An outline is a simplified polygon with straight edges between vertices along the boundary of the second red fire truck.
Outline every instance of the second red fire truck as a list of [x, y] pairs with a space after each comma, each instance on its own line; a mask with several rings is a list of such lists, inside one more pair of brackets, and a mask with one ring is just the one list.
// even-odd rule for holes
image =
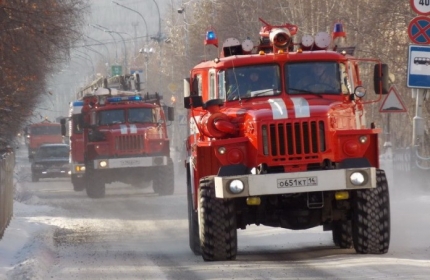
[[[162, 107], [162, 97], [157, 94], [143, 94], [137, 91], [130, 91], [99, 87], [92, 92], [83, 96], [82, 100], [76, 101], [72, 104], [72, 111], [76, 109], [77, 114], [71, 114], [70, 130], [71, 150], [73, 165], [72, 180], [75, 190], [86, 190], [88, 197], [99, 198], [105, 196], [105, 184], [118, 181], [137, 186], [147, 186], [151, 182], [155, 192], [161, 195], [171, 195], [174, 190], [174, 171], [173, 162], [170, 156], [170, 142], [167, 131], [168, 122], [173, 121], [174, 117], [173, 107]], [[63, 120], [63, 134], [66, 134], [65, 120]], [[82, 107], [79, 114], [78, 107]]]

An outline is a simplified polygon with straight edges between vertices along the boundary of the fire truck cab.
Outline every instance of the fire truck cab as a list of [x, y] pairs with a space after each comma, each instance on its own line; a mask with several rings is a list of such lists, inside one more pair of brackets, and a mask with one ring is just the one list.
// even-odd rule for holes
[[[240, 41], [231, 37], [223, 42], [221, 56], [197, 65], [191, 70], [191, 76], [184, 81], [184, 103], [188, 111], [188, 124], [189, 136], [186, 142], [188, 153], [186, 160], [188, 209], [190, 248], [196, 254], [201, 254], [205, 261], [234, 260], [237, 253], [237, 229], [244, 229], [251, 224], [299, 230], [320, 226], [332, 232], [334, 243], [341, 248], [355, 248], [357, 253], [382, 254], [388, 252], [390, 236], [390, 216], [388, 186], [384, 171], [379, 168], [378, 135], [380, 131], [373, 123], [367, 124], [365, 118], [365, 105], [380, 100], [382, 95], [388, 92], [388, 66], [377, 59], [359, 59], [351, 55], [350, 48], [340, 48], [335, 42], [345, 35], [340, 24], [336, 24], [332, 35], [323, 31], [313, 36], [305, 35], [298, 44], [293, 41], [299, 27], [288, 23], [275, 27], [260, 19], [263, 24], [258, 45], [254, 46], [250, 40]], [[377, 97], [368, 101], [362, 79], [366, 72], [360, 73], [360, 62], [372, 63], [374, 89]], [[217, 38], [213, 31], [208, 31], [205, 44], [217, 45]]]
[[28, 145], [28, 158], [31, 160], [39, 147], [43, 144], [59, 143], [63, 143], [63, 137], [61, 134], [61, 127], [59, 123], [52, 122], [46, 119], [41, 122], [32, 124], [26, 127], [27, 136], [26, 134]]

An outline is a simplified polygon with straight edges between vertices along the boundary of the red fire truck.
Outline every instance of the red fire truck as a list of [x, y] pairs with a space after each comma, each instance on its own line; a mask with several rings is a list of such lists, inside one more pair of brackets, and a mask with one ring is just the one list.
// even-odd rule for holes
[[[70, 156], [71, 182], [75, 191], [81, 191], [85, 189], [85, 186], [83, 180], [83, 176], [85, 172], [84, 149], [84, 131], [81, 125], [83, 116], [82, 109], [84, 103], [83, 100], [84, 96], [91, 95], [96, 89], [106, 87], [132, 91], [140, 89], [140, 81], [138, 73], [133, 75], [116, 76], [108, 78], [104, 77], [99, 77], [84, 88], [80, 89], [76, 95], [77, 100], [70, 103], [69, 118], [68, 116], [69, 126], [69, 138], [71, 151]], [[142, 185], [142, 182], [137, 185]], [[66, 120], [63, 121], [65, 124]]]
[[[84, 173], [82, 179], [83, 186], [86, 190], [88, 196], [92, 198], [102, 198], [105, 194], [105, 184], [118, 181], [137, 186], [147, 186], [152, 180], [152, 185], [155, 192], [161, 195], [171, 195], [174, 190], [174, 171], [173, 162], [170, 156], [169, 140], [166, 127], [168, 121], [172, 121], [174, 117], [173, 108], [168, 107], [166, 116], [161, 103], [161, 97], [157, 94], [144, 94], [134, 91], [126, 91], [108, 88], [98, 88], [93, 93], [83, 96], [82, 115], [78, 125], [83, 128], [82, 139], [82, 152], [84, 160]], [[63, 121], [62, 134], [66, 134], [65, 121]]]
[[[314, 36], [304, 35], [300, 42], [294, 42], [298, 27], [292, 24], [273, 26], [260, 19], [263, 24], [258, 45], [254, 46], [249, 39], [242, 42], [234, 38], [225, 39], [220, 56], [194, 66], [184, 84], [184, 103], [189, 113], [189, 136], [186, 142], [188, 153], [186, 161], [189, 229], [189, 245], [194, 254], [201, 254], [205, 261], [234, 260], [237, 254], [237, 229], [244, 229], [251, 224], [299, 230], [322, 226], [324, 231], [332, 231], [333, 242], [340, 248], [354, 248], [357, 253], [382, 254], [388, 252], [390, 237], [390, 213], [388, 185], [384, 171], [379, 168], [378, 137], [379, 130], [374, 123], [365, 124], [365, 105], [380, 100], [388, 91], [388, 66], [377, 59], [362, 59], [353, 57], [352, 48], [340, 46], [344, 31], [341, 23], [336, 23], [333, 35], [323, 31]], [[366, 73], [371, 78], [376, 94], [374, 100], [367, 99], [363, 81]], [[213, 31], [209, 30], [204, 44], [217, 46], [218, 39]]]
[[63, 137], [61, 134], [61, 127], [59, 123], [52, 122], [46, 119], [41, 122], [31, 124], [26, 127], [26, 136], [27, 138], [26, 143], [28, 143], [28, 155], [29, 159], [32, 159], [36, 151], [42, 144], [57, 143], [63, 143]]

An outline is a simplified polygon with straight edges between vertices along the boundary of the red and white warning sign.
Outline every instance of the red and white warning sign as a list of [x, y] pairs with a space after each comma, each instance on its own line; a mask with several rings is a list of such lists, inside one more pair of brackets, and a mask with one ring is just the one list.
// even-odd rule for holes
[[400, 97], [395, 86], [393, 84], [390, 89], [388, 93], [379, 110], [379, 112], [384, 113], [403, 112], [407, 112], [406, 107]]

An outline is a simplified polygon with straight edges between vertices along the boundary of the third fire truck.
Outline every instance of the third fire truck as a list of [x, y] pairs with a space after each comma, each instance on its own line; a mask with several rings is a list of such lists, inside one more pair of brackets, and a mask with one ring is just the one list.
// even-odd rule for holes
[[[388, 252], [390, 239], [390, 213], [388, 184], [384, 171], [379, 168], [378, 138], [379, 128], [365, 121], [365, 105], [379, 101], [388, 91], [388, 66], [377, 59], [363, 59], [354, 57], [351, 48], [340, 46], [339, 41], [345, 36], [341, 23], [336, 23], [333, 33], [321, 32], [314, 36], [306, 35], [300, 40], [295, 39], [298, 27], [292, 24], [273, 26], [262, 20], [263, 25], [259, 34], [259, 43], [255, 45], [248, 39], [242, 42], [234, 38], [225, 39], [220, 57], [200, 63], [192, 68], [190, 78], [185, 79], [184, 102], [189, 114], [188, 156], [186, 160], [190, 248], [196, 254], [201, 254], [205, 261], [230, 260], [237, 258], [237, 229], [244, 229], [251, 224], [299, 230], [321, 226], [332, 233], [334, 243], [341, 248], [354, 248], [357, 253], [382, 254]], [[370, 76], [376, 93], [374, 100], [367, 99], [363, 81], [365, 75]], [[209, 30], [205, 41], [206, 45], [218, 45], [216, 34]]]

